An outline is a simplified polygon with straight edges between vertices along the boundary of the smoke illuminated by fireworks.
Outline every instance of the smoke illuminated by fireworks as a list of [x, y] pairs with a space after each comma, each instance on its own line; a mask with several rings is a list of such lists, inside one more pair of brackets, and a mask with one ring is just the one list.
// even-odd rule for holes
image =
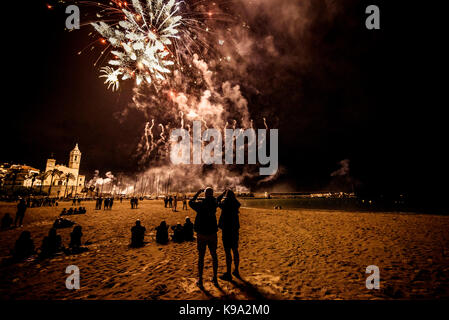
[[[242, 181], [256, 177], [253, 173], [258, 168], [249, 166], [238, 168], [234, 166], [213, 167], [197, 166], [193, 167], [173, 166], [170, 162], [169, 151], [171, 147], [170, 136], [172, 128], [185, 128], [191, 133], [192, 121], [200, 120], [204, 129], [213, 128], [224, 131], [229, 125], [233, 128], [253, 128], [253, 122], [250, 116], [247, 99], [243, 96], [237, 75], [240, 71], [235, 59], [230, 56], [241, 53], [236, 46], [239, 42], [234, 37], [233, 28], [241, 29], [241, 23], [236, 16], [230, 16], [227, 12], [227, 6], [221, 2], [166, 0], [133, 0], [129, 3], [115, 0], [107, 4], [87, 2], [94, 7], [95, 19], [90, 19], [89, 23], [100, 35], [99, 44], [104, 47], [94, 65], [100, 64], [100, 78], [104, 79], [108, 89], [115, 91], [120, 90], [123, 81], [130, 80], [134, 83], [132, 103], [126, 106], [121, 115], [126, 117], [129, 109], [136, 109], [141, 112], [145, 120], [142, 136], [134, 156], [138, 161], [139, 169], [145, 171], [144, 177], [158, 176], [160, 183], [169, 183], [172, 188], [187, 190], [199, 187], [205, 183], [216, 187], [231, 186], [236, 189], [243, 188]], [[132, 178], [126, 185], [132, 184], [135, 191], [135, 182]], [[102, 183], [103, 179], [97, 179], [95, 185]]]

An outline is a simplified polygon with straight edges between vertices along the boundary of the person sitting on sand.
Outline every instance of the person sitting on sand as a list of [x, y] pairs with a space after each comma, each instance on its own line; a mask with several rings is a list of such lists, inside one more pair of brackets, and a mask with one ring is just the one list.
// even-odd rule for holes
[[146, 229], [145, 227], [141, 226], [141, 224], [140, 220], [137, 220], [135, 226], [132, 227], [131, 230], [132, 235], [131, 240], [131, 247], [142, 247], [144, 244], [144, 237]]
[[222, 228], [222, 239], [225, 252], [227, 271], [220, 278], [223, 280], [232, 280], [231, 270], [232, 260], [231, 249], [234, 256], [234, 263], [235, 269], [232, 274], [239, 278], [239, 254], [238, 250], [239, 234], [239, 230], [240, 226], [239, 221], [239, 213], [240, 203], [236, 198], [234, 192], [231, 190], [225, 190], [225, 192], [217, 198], [218, 205], [221, 209], [221, 214], [218, 225], [221, 230]]
[[72, 215], [73, 213], [73, 208], [69, 208], [67, 212], [67, 215]]
[[61, 217], [58, 217], [55, 221], [53, 225], [53, 228], [57, 229], [60, 228], [67, 228], [72, 226], [76, 223], [72, 221]]
[[12, 226], [13, 220], [9, 213], [6, 213], [3, 217], [1, 221], [1, 229], [4, 230], [8, 229]]
[[167, 244], [169, 240], [168, 233], [168, 227], [165, 221], [162, 221], [160, 225], [157, 227], [156, 228], [156, 242], [160, 244]]
[[61, 237], [60, 235], [57, 235], [57, 232], [55, 228], [51, 228], [49, 232], [48, 236], [44, 237], [41, 248], [40, 257], [42, 258], [49, 257], [63, 250], [62, 242]]
[[172, 226], [173, 233], [172, 240], [177, 243], [180, 243], [184, 241], [184, 234], [182, 225], [179, 223], [178, 222], [176, 226]]
[[86, 211], [85, 207], [79, 207], [79, 214], [85, 214], [86, 212]]
[[[213, 194], [213, 189], [209, 187], [209, 188], [199, 190], [188, 203], [190, 207], [197, 212], [194, 224], [194, 229], [197, 233], [198, 263], [198, 280], [197, 285], [202, 288], [203, 282], [203, 277], [204, 259], [207, 246], [208, 247], [213, 260], [213, 281], [214, 285], [218, 286], [218, 281], [217, 277], [218, 269], [218, 259], [216, 251], [217, 247], [217, 233], [218, 229], [216, 216], [217, 202]], [[198, 196], [203, 192], [205, 192], [205, 199], [201, 201], [197, 201]]]
[[77, 208], [74, 208], [73, 214], [76, 214], [74, 215], [79, 214], [79, 212]]
[[65, 208], [64, 207], [60, 215], [62, 216], [63, 215], [67, 215], [67, 209]]
[[18, 239], [15, 244], [15, 246], [11, 253], [12, 253], [13, 259], [18, 261], [26, 258], [32, 255], [35, 251], [34, 243], [32, 239], [31, 240], [31, 235], [29, 231], [23, 231], [20, 235]]
[[194, 226], [189, 217], [186, 217], [185, 223], [183, 227], [184, 233], [184, 240], [186, 241], [190, 241], [194, 240]]
[[81, 239], [83, 234], [82, 231], [82, 227], [80, 226], [75, 226], [70, 235], [70, 242], [69, 246], [70, 250], [67, 250], [66, 254], [76, 254], [81, 253], [88, 250], [88, 248], [86, 247], [82, 247], [81, 244]]
[[81, 226], [75, 226], [72, 231], [70, 235], [70, 239], [69, 247], [73, 249], [79, 249], [81, 246], [82, 228]]

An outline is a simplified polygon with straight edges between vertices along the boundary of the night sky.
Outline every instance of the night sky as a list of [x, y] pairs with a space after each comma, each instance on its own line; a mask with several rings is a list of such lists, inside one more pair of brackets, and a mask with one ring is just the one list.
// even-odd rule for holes
[[[251, 114], [256, 118], [260, 115], [270, 117], [272, 126], [280, 130], [280, 163], [287, 173], [279, 178], [279, 184], [287, 183], [297, 190], [324, 190], [331, 182], [330, 174], [339, 168], [339, 160], [350, 159], [350, 175], [364, 187], [382, 192], [429, 192], [436, 188], [436, 183], [443, 181], [447, 164], [444, 160], [447, 135], [442, 114], [447, 104], [438, 100], [437, 94], [448, 80], [435, 78], [441, 67], [439, 63], [442, 54], [434, 45], [443, 40], [438, 34], [434, 17], [439, 9], [410, 4], [406, 1], [350, 1], [337, 1], [337, 12], [329, 15], [324, 1], [316, 0], [305, 13], [310, 21], [302, 33], [283, 32], [281, 27], [269, 29], [270, 13], [245, 13], [254, 33], [260, 37], [271, 34], [281, 58], [248, 67], [254, 80], [250, 85], [257, 88], [257, 93], [242, 83], [242, 91], [248, 100]], [[116, 116], [131, 100], [130, 89], [117, 94], [107, 90], [93, 65], [95, 54], [76, 54], [89, 43], [90, 26], [75, 32], [64, 31], [65, 12], [56, 9], [48, 10], [42, 1], [27, 1], [23, 8], [13, 1], [5, 5], [2, 18], [3, 34], [3, 94], [1, 130], [2, 142], [0, 161], [27, 164], [43, 170], [48, 156], [53, 152], [58, 162], [68, 162], [68, 152], [78, 143], [83, 154], [81, 171], [89, 176], [94, 170], [132, 173], [137, 168], [134, 153], [144, 125], [138, 112], [131, 112], [124, 121]], [[381, 30], [366, 30], [364, 8], [369, 4], [377, 4], [381, 11]], [[279, 23], [292, 23], [280, 16]]]

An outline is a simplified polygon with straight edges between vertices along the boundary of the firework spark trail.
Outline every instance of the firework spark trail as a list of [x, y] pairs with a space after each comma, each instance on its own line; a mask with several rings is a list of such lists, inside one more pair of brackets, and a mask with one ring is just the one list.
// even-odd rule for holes
[[181, 123], [181, 129], [184, 129], [184, 115], [183, 111], [180, 111]]
[[144, 134], [145, 140], [145, 144], [147, 152], [148, 151], [150, 150], [150, 146], [148, 138], [148, 136], [149, 122], [147, 122], [145, 126]]
[[149, 128], [149, 132], [151, 139], [151, 150], [153, 150], [154, 146], [154, 138], [152, 130], [154, 126], [154, 119], [152, 119], [152, 123], [150, 129]]

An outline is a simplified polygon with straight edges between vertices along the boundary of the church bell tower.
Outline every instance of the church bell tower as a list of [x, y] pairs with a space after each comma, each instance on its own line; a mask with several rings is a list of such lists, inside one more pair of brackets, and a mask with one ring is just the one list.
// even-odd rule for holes
[[75, 147], [70, 153], [69, 164], [69, 168], [75, 169], [79, 170], [81, 157], [81, 153], [78, 147], [78, 145], [77, 143]]

